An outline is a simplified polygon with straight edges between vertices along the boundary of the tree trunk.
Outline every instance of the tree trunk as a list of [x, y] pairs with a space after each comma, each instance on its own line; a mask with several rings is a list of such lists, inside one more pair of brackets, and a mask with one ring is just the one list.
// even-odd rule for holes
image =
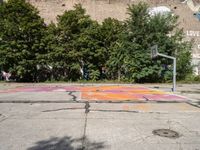
[[118, 81], [120, 81], [121, 77], [121, 72], [119, 68], [118, 70]]

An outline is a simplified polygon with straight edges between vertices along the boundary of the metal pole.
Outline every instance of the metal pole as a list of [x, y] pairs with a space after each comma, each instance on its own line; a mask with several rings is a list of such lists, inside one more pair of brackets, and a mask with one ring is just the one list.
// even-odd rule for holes
[[170, 56], [163, 54], [159, 53], [156, 55], [164, 57], [171, 59], [175, 59], [175, 57]]
[[176, 58], [174, 58], [173, 61], [173, 89], [172, 89], [174, 93], [176, 90]]
[[165, 57], [173, 60], [173, 84], [172, 91], [175, 92], [176, 90], [176, 58], [171, 56], [165, 55], [166, 54], [157, 53], [158, 56]]

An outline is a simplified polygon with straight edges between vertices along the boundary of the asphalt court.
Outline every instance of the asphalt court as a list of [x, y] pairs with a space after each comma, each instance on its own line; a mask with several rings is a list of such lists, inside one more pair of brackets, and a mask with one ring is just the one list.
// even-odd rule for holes
[[90, 86], [92, 85], [69, 85], [65, 86], [55, 85], [39, 85], [23, 85], [4, 88], [0, 88], [0, 100], [36, 100], [34, 101], [41, 100], [52, 100], [72, 101], [76, 101], [103, 102], [125, 102], [129, 101], [142, 102], [151, 101], [172, 102], [183, 102], [187, 101], [187, 98], [179, 95], [177, 95], [171, 92], [166, 92], [136, 85], [96, 85]]
[[[199, 125], [200, 119], [199, 115], [200, 111], [199, 107], [189, 103], [190, 99], [173, 93], [137, 85], [84, 85], [60, 84], [0, 84], [0, 149], [5, 150], [44, 150], [55, 149], [59, 150], [64, 149], [72, 150], [77, 149], [84, 149], [91, 150], [95, 149], [112, 150], [118, 150], [125, 149], [130, 150], [134, 149], [139, 150], [148, 149], [162, 150], [166, 149], [175, 150], [179, 149], [186, 150], [193, 150], [200, 149], [200, 127]], [[153, 134], [153, 131], [162, 129], [174, 131], [181, 135], [175, 139], [158, 136]]]

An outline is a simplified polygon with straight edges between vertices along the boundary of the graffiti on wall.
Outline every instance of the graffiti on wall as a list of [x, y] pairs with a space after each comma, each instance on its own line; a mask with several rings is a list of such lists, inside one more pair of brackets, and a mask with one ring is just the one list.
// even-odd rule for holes
[[[200, 37], [200, 31], [188, 30], [186, 32], [186, 36], [191, 37]], [[200, 49], [200, 44], [197, 44], [197, 49]]]
[[200, 37], [200, 31], [197, 31], [187, 30], [186, 33], [187, 36], [194, 37]]

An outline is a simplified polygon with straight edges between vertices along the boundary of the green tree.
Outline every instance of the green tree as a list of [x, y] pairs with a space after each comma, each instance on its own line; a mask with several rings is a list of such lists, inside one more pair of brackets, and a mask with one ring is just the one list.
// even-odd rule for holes
[[[85, 14], [85, 10], [79, 4], [74, 6], [74, 10], [67, 11], [62, 15], [58, 17], [58, 25], [50, 24], [46, 33], [44, 40], [46, 47], [46, 51], [44, 55], [41, 55], [40, 60], [47, 60], [46, 63], [53, 67], [54, 79], [59, 80], [63, 78], [67, 80], [76, 80], [84, 78], [81, 73], [81, 69], [88, 73], [91, 80], [97, 80], [103, 78], [103, 72], [102, 68], [105, 68], [107, 60], [109, 59], [110, 47], [117, 37], [116, 33], [119, 32], [117, 26], [121, 26], [121, 22], [114, 19], [109, 18], [104, 21], [101, 26], [98, 22], [91, 20], [89, 16]], [[46, 66], [48, 65], [41, 61], [42, 65]]]
[[121, 33], [124, 29], [124, 25], [122, 21], [117, 20], [117, 19], [108, 18], [104, 20], [101, 27], [101, 32], [103, 36], [102, 41], [103, 39], [104, 47], [106, 48], [105, 59], [106, 73], [107, 79], [115, 79], [115, 72], [117, 68], [119, 63], [120, 63], [119, 57], [115, 57], [115, 55], [121, 55], [114, 52], [116, 52], [115, 50], [116, 46], [119, 46], [119, 38]]
[[78, 40], [83, 32], [85, 32], [85, 30], [91, 26], [92, 22], [92, 21], [89, 16], [85, 14], [85, 11], [80, 4], [78, 4], [74, 6], [74, 10], [65, 11], [64, 15], [58, 16], [58, 21], [57, 25], [53, 24], [53, 23], [49, 25], [44, 39], [44, 43], [47, 45], [45, 49], [46, 53], [42, 56], [40, 60], [45, 60], [46, 58], [47, 62], [41, 61], [41, 64], [48, 65], [52, 67], [53, 79], [58, 80], [76, 80], [80, 79], [81, 75], [81, 74], [80, 70], [82, 62], [81, 60], [82, 56], [82, 52], [78, 46]]
[[[148, 5], [144, 3], [140, 3], [137, 5], [133, 5], [129, 6], [128, 10], [130, 17], [126, 20], [125, 25], [125, 29], [120, 36], [120, 39], [116, 45], [112, 55], [110, 59], [113, 60], [112, 63], [116, 71], [115, 74], [118, 74], [118, 78], [120, 77], [121, 79], [134, 81], [137, 82], [154, 82], [168, 80], [171, 76], [171, 68], [168, 66], [172, 65], [172, 61], [165, 58], [158, 57], [157, 59], [152, 60], [150, 57], [150, 46], [156, 44], [159, 46], [159, 52], [169, 55], [177, 57], [178, 61], [178, 66], [177, 70], [178, 74], [185, 72], [182, 77], [183, 78], [188, 71], [189, 73], [191, 69], [190, 64], [191, 55], [190, 54], [190, 43], [183, 41], [183, 34], [182, 30], [178, 29], [177, 25], [177, 21], [178, 17], [170, 15], [171, 14], [161, 15], [159, 14], [151, 17], [148, 13]], [[179, 66], [183, 64], [188, 66], [186, 68], [182, 68]]]
[[100, 26], [97, 22], [93, 22], [90, 27], [89, 27], [83, 32], [82, 32], [77, 40], [76, 45], [75, 43], [76, 49], [78, 49], [80, 52], [80, 61], [82, 64], [82, 68], [86, 67], [89, 74], [90, 79], [93, 80], [98, 80], [100, 76], [101, 68], [103, 65], [105, 60], [104, 55], [105, 57], [105, 48], [103, 45], [103, 43], [100, 31]]
[[91, 81], [92, 80], [98, 80], [108, 78], [109, 80], [110, 76], [110, 71], [106, 69], [108, 64], [111, 52], [112, 47], [117, 40], [122, 27], [122, 22], [119, 21], [115, 19], [107, 18], [100, 24], [94, 21], [93, 22], [90, 27], [81, 34], [80, 37], [77, 42], [78, 48], [81, 52], [82, 53], [82, 57], [81, 59], [84, 64], [88, 66]]
[[24, 0], [7, 0], [9, 1], [0, 5], [0, 65], [3, 70], [11, 72], [17, 76], [19, 80], [26, 81], [32, 81], [36, 80], [37, 72], [37, 65], [36, 56], [42, 51], [41, 42], [40, 42], [44, 33], [45, 25], [43, 21], [38, 14], [38, 11], [32, 6]]

